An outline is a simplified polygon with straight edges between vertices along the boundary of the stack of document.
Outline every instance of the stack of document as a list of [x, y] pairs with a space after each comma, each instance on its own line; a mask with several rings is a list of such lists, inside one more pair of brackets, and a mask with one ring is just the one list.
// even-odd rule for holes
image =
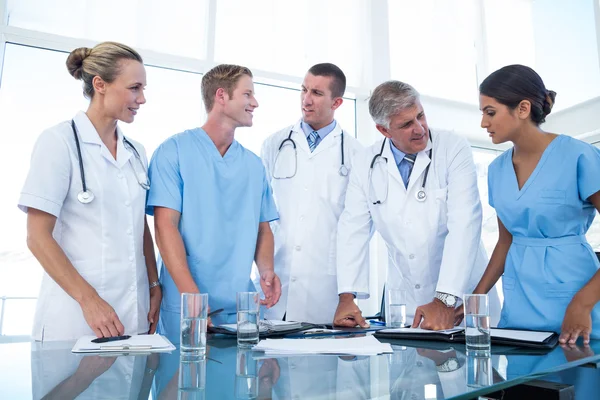
[[[273, 332], [283, 332], [300, 329], [302, 326], [301, 322], [288, 321], [274, 320], [259, 320], [259, 332], [263, 333], [268, 331]], [[219, 326], [219, 328], [223, 328], [230, 332], [235, 333], [237, 332], [237, 324], [224, 324]]]
[[129, 353], [168, 352], [175, 350], [175, 346], [165, 337], [158, 334], [153, 334], [149, 335], [132, 335], [129, 339], [99, 343], [93, 343], [92, 340], [96, 339], [96, 336], [83, 336], [78, 340], [72, 349], [72, 353], [121, 353], [125, 352]]
[[366, 356], [387, 353], [394, 353], [390, 344], [379, 342], [374, 336], [364, 336], [362, 337], [335, 338], [315, 339], [271, 339], [261, 340], [252, 350], [264, 351], [266, 355], [286, 355], [327, 354], [362, 355]]

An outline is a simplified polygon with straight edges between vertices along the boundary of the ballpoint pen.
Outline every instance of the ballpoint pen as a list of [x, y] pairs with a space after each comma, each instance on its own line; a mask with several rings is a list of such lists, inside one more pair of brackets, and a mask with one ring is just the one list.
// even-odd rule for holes
[[117, 341], [130, 339], [132, 337], [129, 335], [122, 335], [124, 336], [119, 336], [109, 337], [97, 338], [90, 341], [93, 343], [103, 343]]
[[207, 317], [209, 317], [209, 318], [224, 311], [224, 309], [222, 308], [215, 310], [209, 313], [208, 313]]

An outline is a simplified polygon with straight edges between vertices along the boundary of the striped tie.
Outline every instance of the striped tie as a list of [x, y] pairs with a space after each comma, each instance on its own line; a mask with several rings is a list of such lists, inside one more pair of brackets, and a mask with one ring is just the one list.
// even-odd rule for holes
[[406, 176], [402, 176], [403, 179], [407, 188], [409, 181], [409, 180], [417, 155], [418, 154], [406, 154], [402, 160], [407, 162], [405, 163], [407, 167], [405, 171]]
[[317, 141], [319, 137], [317, 131], [313, 131], [308, 135], [307, 139], [309, 146], [311, 152], [313, 152], [317, 145]]

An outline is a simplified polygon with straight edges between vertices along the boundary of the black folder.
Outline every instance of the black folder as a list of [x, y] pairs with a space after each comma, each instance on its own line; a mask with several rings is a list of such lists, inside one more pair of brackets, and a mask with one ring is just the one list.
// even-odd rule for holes
[[[553, 349], [558, 343], [559, 334], [553, 332], [547, 332], [528, 330], [521, 330], [497, 328], [491, 328], [491, 343], [495, 345], [500, 345], [541, 349]], [[379, 338], [407, 340], [421, 340], [438, 341], [454, 343], [465, 343], [465, 331], [462, 327], [444, 331], [428, 331], [408, 329], [386, 329], [376, 332], [374, 335]], [[533, 334], [541, 337], [534, 340], [528, 340], [527, 337]]]

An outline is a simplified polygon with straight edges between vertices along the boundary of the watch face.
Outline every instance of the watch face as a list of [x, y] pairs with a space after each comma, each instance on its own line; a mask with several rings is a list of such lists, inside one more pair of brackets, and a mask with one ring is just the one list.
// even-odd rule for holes
[[453, 359], [449, 360], [448, 366], [453, 370], [456, 370], [458, 367], [458, 361], [456, 359]]
[[456, 298], [453, 296], [449, 295], [448, 297], [447, 295], [446, 301], [448, 305], [453, 306], [456, 304]]

